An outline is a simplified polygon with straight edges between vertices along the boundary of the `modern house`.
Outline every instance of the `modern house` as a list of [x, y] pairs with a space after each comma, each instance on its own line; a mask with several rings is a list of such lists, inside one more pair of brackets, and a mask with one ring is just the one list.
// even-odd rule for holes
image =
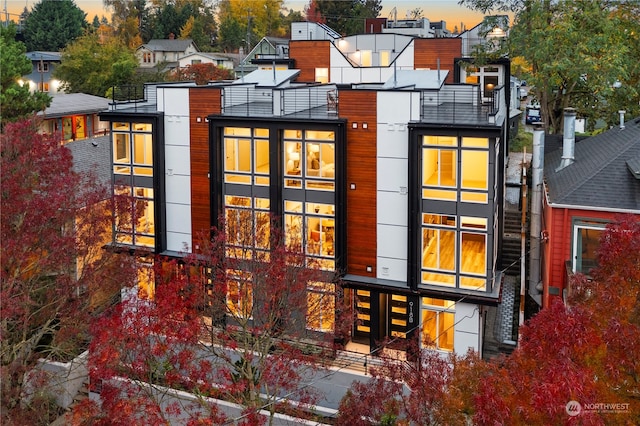
[[[470, 73], [480, 72], [463, 67], [460, 39], [419, 39], [391, 34], [316, 39], [301, 36], [323, 31], [302, 22], [300, 28], [293, 23], [289, 57], [294, 61], [295, 69], [256, 70], [232, 83], [213, 83], [205, 87], [178, 83], [146, 87], [148, 102], [116, 105], [100, 117], [110, 122], [113, 156], [113, 182], [147, 204], [138, 221], [127, 228], [115, 229], [113, 243], [128, 249], [146, 248], [157, 254], [180, 257], [183, 250], [198, 251], [197, 234], [218, 224], [219, 217], [257, 221], [268, 212], [278, 219], [288, 241], [299, 243], [318, 267], [327, 272], [327, 282], [314, 284], [313, 290], [327, 298], [321, 324], [306, 324], [310, 331], [332, 331], [340, 302], [358, 312], [347, 340], [347, 349], [369, 353], [385, 339], [404, 339], [418, 332], [441, 352], [482, 350], [485, 307], [499, 304], [502, 278], [499, 254], [502, 229], [505, 154], [509, 112], [509, 61], [493, 66], [501, 70], [496, 85], [464, 83]], [[229, 244], [253, 250], [263, 249], [257, 239], [250, 242], [230, 239]], [[345, 298], [335, 298], [335, 276], [345, 284]]]
[[168, 39], [153, 39], [137, 48], [136, 53], [139, 63], [139, 67], [145, 69], [153, 68], [162, 65], [164, 69], [171, 69], [177, 67], [179, 59], [190, 54], [200, 51], [191, 39], [176, 39], [171, 37]]
[[625, 122], [622, 115], [620, 125], [598, 135], [581, 140], [577, 143], [570, 125], [576, 114], [568, 115], [565, 111], [565, 121], [569, 121], [569, 132], [565, 131], [562, 143], [553, 139], [545, 141], [544, 176], [542, 239], [542, 306], [549, 306], [551, 299], [564, 297], [569, 292], [570, 276], [577, 272], [586, 274], [597, 265], [596, 251], [604, 228], [620, 214], [634, 214], [640, 219], [640, 117]]
[[28, 84], [31, 91], [36, 91], [45, 92], [51, 95], [56, 95], [60, 86], [60, 81], [53, 78], [53, 72], [55, 68], [61, 61], [61, 54], [58, 52], [34, 51], [25, 53], [33, 65], [31, 73], [22, 77], [23, 84]]

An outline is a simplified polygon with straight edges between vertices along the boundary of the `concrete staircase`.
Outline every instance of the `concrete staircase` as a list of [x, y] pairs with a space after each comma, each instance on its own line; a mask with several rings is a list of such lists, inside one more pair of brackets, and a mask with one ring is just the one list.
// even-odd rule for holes
[[[502, 267], [506, 275], [517, 276], [521, 275], [521, 219], [521, 212], [517, 210], [505, 210], [504, 233], [502, 249]], [[525, 254], [528, 249], [528, 219], [525, 228]]]

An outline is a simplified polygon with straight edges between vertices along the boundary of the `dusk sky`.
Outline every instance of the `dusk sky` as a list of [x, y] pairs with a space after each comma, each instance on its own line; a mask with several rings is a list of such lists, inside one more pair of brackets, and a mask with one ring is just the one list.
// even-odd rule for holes
[[[459, 27], [462, 21], [468, 29], [481, 22], [483, 16], [458, 5], [456, 0], [403, 0], [399, 1], [391, 0], [382, 0], [383, 9], [379, 17], [389, 17], [393, 8], [397, 8], [397, 15], [398, 19], [404, 18], [408, 12], [416, 8], [421, 8], [425, 17], [432, 21], [445, 20], [448, 30], [453, 30], [455, 25]], [[104, 9], [102, 0], [76, 0], [76, 4], [87, 14], [87, 20], [91, 21], [95, 15], [110, 17], [110, 12]], [[1, 0], [3, 15], [6, 7], [10, 15], [8, 19], [17, 21], [19, 15], [23, 10], [25, 6], [30, 9], [38, 2], [34, 0]], [[309, 1], [299, 0], [285, 0], [284, 5], [286, 9], [302, 10]], [[2, 16], [3, 21], [6, 16]]]

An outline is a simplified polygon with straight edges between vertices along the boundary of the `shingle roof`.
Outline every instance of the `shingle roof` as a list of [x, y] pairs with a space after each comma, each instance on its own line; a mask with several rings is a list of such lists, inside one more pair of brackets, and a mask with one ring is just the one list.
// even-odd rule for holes
[[53, 118], [76, 114], [90, 114], [99, 112], [109, 108], [109, 99], [82, 93], [72, 93], [70, 94], [57, 94], [53, 96], [50, 106], [43, 113], [39, 111], [38, 115], [48, 118]]
[[152, 39], [148, 43], [141, 45], [151, 51], [179, 52], [184, 52], [194, 41], [190, 39]]
[[614, 209], [640, 210], [640, 182], [630, 171], [627, 163], [635, 164], [640, 158], [640, 118], [625, 122], [625, 128], [615, 127], [596, 136], [585, 139], [575, 145], [575, 163], [557, 171], [562, 159], [562, 147], [545, 154], [544, 169], [545, 182], [550, 203]]
[[48, 61], [61, 61], [61, 53], [57, 52], [39, 51], [32, 51], [30, 52], [26, 52], [26, 56], [32, 61], [41, 61], [39, 60]]

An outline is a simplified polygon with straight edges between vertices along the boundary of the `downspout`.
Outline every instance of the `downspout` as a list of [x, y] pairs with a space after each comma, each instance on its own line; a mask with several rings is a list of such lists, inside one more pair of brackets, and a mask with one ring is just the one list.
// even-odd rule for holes
[[529, 270], [529, 294], [536, 299], [540, 299], [541, 281], [541, 248], [540, 244], [541, 238], [542, 214], [542, 196], [543, 182], [544, 160], [544, 130], [541, 125], [537, 122], [533, 135], [532, 172], [531, 204], [530, 225], [530, 247]]

